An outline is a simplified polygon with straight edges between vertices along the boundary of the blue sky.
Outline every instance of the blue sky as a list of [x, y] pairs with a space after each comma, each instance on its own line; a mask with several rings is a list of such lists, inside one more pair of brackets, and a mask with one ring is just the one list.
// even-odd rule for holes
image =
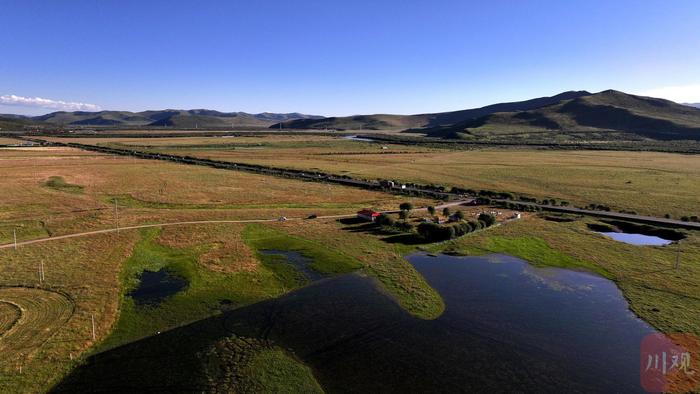
[[633, 93], [652, 94], [679, 101], [700, 101], [700, 1], [481, 1], [272, 1], [264, 0], [246, 1], [64, 1], [0, 0], [0, 103], [0, 113], [44, 113], [63, 108], [136, 110], [174, 108], [197, 108], [253, 112], [301, 112], [325, 115], [343, 115], [363, 113], [416, 113], [455, 110], [576, 90], [598, 91], [611, 88]]

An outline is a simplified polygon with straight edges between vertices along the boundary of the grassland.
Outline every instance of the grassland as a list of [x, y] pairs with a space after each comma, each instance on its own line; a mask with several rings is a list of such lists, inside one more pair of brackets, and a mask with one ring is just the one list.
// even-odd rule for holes
[[44, 183], [44, 187], [45, 186], [58, 191], [62, 191], [70, 193], [82, 193], [85, 188], [83, 186], [71, 184], [66, 182], [62, 177], [58, 176], [52, 176]]
[[[681, 268], [673, 270], [677, 247], [636, 247], [616, 242], [589, 231], [586, 220], [558, 223], [527, 217], [438, 245], [407, 245], [401, 235], [370, 231], [363, 224], [324, 219], [267, 223], [263, 225], [215, 224], [132, 230], [0, 250], [0, 309], [7, 317], [0, 319], [0, 350], [24, 355], [0, 366], [0, 391], [37, 392], [46, 390], [87, 354], [261, 300], [278, 296], [305, 283], [288, 264], [272, 256], [262, 256], [259, 251], [267, 249], [291, 250], [313, 259], [312, 269], [331, 274], [355, 271], [377, 279], [386, 293], [411, 314], [424, 319], [438, 318], [445, 308], [441, 298], [402, 256], [416, 248], [466, 254], [509, 253], [539, 265], [588, 270], [616, 281], [634, 312], [661, 330], [700, 333], [696, 317], [700, 315], [700, 235], [692, 233], [680, 242]], [[10, 243], [15, 231], [20, 241], [42, 237], [129, 225], [192, 220], [230, 220], [346, 214], [364, 206], [395, 209], [405, 198], [370, 191], [193, 166], [109, 156], [65, 148], [0, 150], [0, 167], [4, 176], [0, 189], [0, 243]], [[205, 138], [171, 141], [164, 139], [110, 140], [102, 143], [129, 144], [144, 149], [279, 166], [320, 169], [361, 178], [394, 178], [409, 181], [508, 191], [567, 200], [576, 204], [595, 202], [651, 214], [689, 214], [697, 209], [699, 187], [693, 180], [700, 172], [700, 163], [694, 156], [622, 152], [491, 151], [454, 151], [376, 144], [314, 136], [254, 137], [218, 138], [216, 144]], [[281, 349], [268, 346], [249, 352], [249, 372], [238, 370], [255, 389], [276, 391], [287, 381], [315, 391], [309, 371]], [[139, 273], [163, 268], [189, 281], [187, 288], [156, 306], [138, 307], [127, 294], [136, 287]], [[33, 317], [29, 326], [18, 324], [19, 295], [31, 294]], [[39, 342], [4, 341], [11, 335], [35, 339]], [[43, 260], [47, 278], [40, 282], [38, 272]], [[415, 206], [435, 204], [428, 200], [412, 199]], [[30, 335], [48, 329], [52, 335]], [[278, 366], [269, 370], [259, 368], [261, 364]], [[95, 339], [90, 327], [95, 320]]]
[[[129, 145], [133, 148], [212, 159], [298, 169], [317, 170], [358, 178], [377, 179], [392, 178], [400, 181], [512, 192], [540, 198], [554, 198], [585, 206], [591, 203], [607, 205], [616, 210], [631, 210], [639, 213], [660, 216], [670, 214], [675, 217], [697, 215], [700, 211], [700, 183], [694, 181], [700, 174], [700, 156], [649, 152], [593, 151], [563, 151], [520, 149], [492, 149], [461, 151], [397, 145], [387, 145], [319, 136], [275, 136], [255, 136], [256, 149], [245, 147], [248, 137], [226, 138], [199, 138], [176, 142], [158, 139], [94, 139], [73, 139], [87, 143]], [[194, 146], [187, 150], [188, 142]], [[221, 140], [228, 140], [223, 146]]]
[[[15, 230], [19, 241], [50, 235], [56, 235], [115, 227], [114, 197], [117, 198], [119, 226], [182, 220], [272, 218], [281, 216], [305, 217], [311, 214], [334, 214], [347, 213], [362, 207], [395, 208], [401, 200], [397, 197], [379, 193], [328, 185], [273, 178], [238, 172], [218, 170], [87, 153], [73, 149], [36, 148], [32, 149], [4, 150], [0, 156], [0, 168], [5, 176], [0, 186], [0, 192], [4, 197], [0, 202], [0, 243], [12, 242]], [[64, 188], [47, 187], [46, 182], [52, 177], [62, 177], [63, 183], [72, 185], [70, 191], [82, 189], [82, 193], [70, 193]]]
[[219, 341], [203, 355], [203, 362], [206, 373], [206, 380], [205, 385], [210, 393], [293, 393], [297, 392], [310, 393], [322, 393], [323, 391], [314, 377], [310, 369], [279, 348], [271, 344], [252, 338], [229, 337]]
[[[30, 326], [18, 325], [16, 303], [0, 302], [0, 310], [6, 312], [0, 324], [6, 335], [0, 337], [0, 348], [7, 352], [25, 355], [0, 364], [0, 392], [40, 392], [46, 390], [79, 362], [86, 353], [110, 347], [232, 308], [279, 295], [304, 283], [291, 280], [290, 271], [281, 264], [269, 264], [258, 256], [255, 249], [270, 247], [295, 249], [313, 257], [318, 270], [333, 273], [358, 268], [364, 272], [369, 259], [350, 249], [362, 243], [361, 235], [347, 234], [333, 221], [314, 220], [283, 223], [245, 229], [243, 225], [227, 224], [158, 228], [139, 231], [131, 230], [0, 250], [0, 300], [9, 300], [8, 292], [25, 292], [35, 288], [35, 303], [54, 295], [63, 295], [70, 301], [72, 313], [66, 317], [60, 313], [68, 308], [51, 307], [53, 319], [40, 304], [30, 307], [38, 316]], [[0, 157], [4, 180], [0, 185], [0, 192], [6, 197], [0, 201], [0, 243], [10, 243], [15, 230], [20, 241], [37, 238], [114, 227], [115, 221], [113, 197], [117, 197], [119, 226], [188, 220], [228, 219], [233, 220], [351, 213], [358, 207], [370, 206], [395, 209], [404, 198], [350, 188], [266, 177], [238, 172], [114, 157], [61, 148], [2, 150]], [[164, 267], [189, 280], [188, 288], [156, 308], [137, 308], [126, 295], [135, 285], [136, 274], [144, 270], [154, 270]], [[408, 270], [405, 287], [411, 288], [410, 279], [417, 280], [424, 292], [431, 290], [399, 254], [373, 255], [371, 264], [391, 267], [399, 277], [402, 270]], [[51, 336], [33, 335], [42, 343], [6, 342], [7, 333], [25, 327], [23, 337], [33, 330], [50, 330]], [[81, 193], [45, 185], [52, 177], [62, 177], [62, 184], [83, 188]], [[404, 305], [419, 304], [410, 299], [414, 293], [397, 291], [385, 285]], [[323, 225], [325, 234], [319, 237], [307, 237], [305, 229]], [[45, 280], [40, 282], [38, 273], [42, 260], [45, 267]], [[335, 246], [323, 243], [324, 238], [336, 238]], [[347, 257], [339, 260], [330, 259], [335, 254]], [[95, 339], [91, 336], [93, 318], [95, 323]], [[429, 202], [416, 199], [413, 203], [420, 205]], [[342, 240], [356, 239], [344, 247]], [[420, 316], [418, 307], [411, 309]]]
[[19, 143], [20, 141], [16, 139], [3, 137], [0, 137], [0, 145], [13, 145]]
[[[70, 370], [79, 355], [95, 344], [92, 335], [91, 321], [94, 316], [97, 340], [108, 333], [118, 312], [118, 297], [117, 277], [121, 262], [126, 259], [134, 241], [133, 234], [122, 233], [65, 241], [56, 241], [40, 245], [22, 247], [17, 250], [0, 250], [0, 300], [0, 304], [9, 302], [22, 307], [22, 319], [0, 338], [0, 347], [4, 354], [14, 354], [8, 358], [3, 357], [0, 363], [0, 392], [43, 392], [58, 378]], [[42, 260], [44, 264], [45, 279], [40, 282], [38, 274]], [[18, 336], [14, 341], [10, 336]]]
[[74, 307], [73, 302], [65, 295], [58, 292], [35, 288], [19, 287], [0, 288], [0, 303], [6, 306], [14, 307], [15, 311], [10, 311], [10, 324], [5, 323], [6, 329], [1, 333], [0, 352], [7, 354], [14, 353], [14, 358], [3, 358], [1, 366], [7, 367], [7, 363], [21, 363], [39, 349], [44, 342], [49, 339], [56, 329], [60, 328], [72, 315]]

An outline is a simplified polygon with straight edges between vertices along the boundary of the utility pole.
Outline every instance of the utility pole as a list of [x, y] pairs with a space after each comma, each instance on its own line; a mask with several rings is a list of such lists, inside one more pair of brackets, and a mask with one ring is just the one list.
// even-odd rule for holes
[[40, 280], [41, 282], [45, 281], [45, 273], [44, 266], [44, 262], [42, 259], [40, 266], [40, 274], [41, 278]]
[[94, 340], [96, 339], [95, 328], [94, 314], [91, 315], [92, 329], [92, 339]]
[[13, 229], [14, 245], [14, 249], [17, 250], [17, 242], [16, 229]]
[[115, 223], [115, 227], [117, 232], [119, 232], [119, 228], [118, 209], [118, 203], [117, 198], [114, 199], [115, 207], [114, 205]]

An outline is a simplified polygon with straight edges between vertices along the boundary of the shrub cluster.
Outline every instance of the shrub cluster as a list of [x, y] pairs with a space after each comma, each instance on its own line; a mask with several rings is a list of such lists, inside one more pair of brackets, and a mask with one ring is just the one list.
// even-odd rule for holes
[[520, 203], [506, 202], [499, 202], [495, 205], [497, 206], [513, 210], [521, 211], [526, 212], [532, 212], [541, 211], [541, 208], [537, 206], [531, 205], [525, 205]]
[[422, 223], [417, 227], [417, 231], [427, 242], [438, 242], [445, 241], [462, 236], [471, 232], [486, 228], [495, 224], [496, 219], [492, 215], [483, 213], [479, 216], [478, 221], [472, 221], [466, 222], [462, 221], [449, 225], [441, 225], [434, 223]]
[[376, 223], [384, 227], [388, 227], [400, 231], [405, 232], [409, 232], [413, 231], [414, 227], [410, 222], [404, 221], [397, 221], [385, 214], [381, 214], [376, 218]]

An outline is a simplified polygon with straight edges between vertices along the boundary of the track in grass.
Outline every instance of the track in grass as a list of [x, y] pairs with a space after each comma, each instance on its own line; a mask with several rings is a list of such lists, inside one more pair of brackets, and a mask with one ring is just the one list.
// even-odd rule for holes
[[74, 304], [69, 298], [58, 292], [34, 288], [20, 287], [0, 287], [0, 354], [11, 354], [15, 356], [7, 358], [0, 358], [0, 366], [6, 362], [14, 362], [20, 357], [29, 356], [39, 349], [70, 317], [74, 311]]
[[4, 302], [0, 302], [0, 337], [13, 326], [14, 326], [21, 316], [21, 310], [15, 305], [10, 303]]

